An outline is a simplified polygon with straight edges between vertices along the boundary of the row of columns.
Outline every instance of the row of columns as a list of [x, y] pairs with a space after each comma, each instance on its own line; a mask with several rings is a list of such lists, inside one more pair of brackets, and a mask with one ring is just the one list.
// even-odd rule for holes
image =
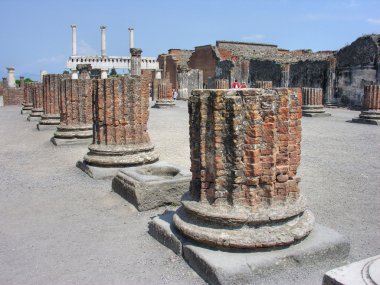
[[[72, 56], [77, 56], [77, 27], [75, 24], [71, 25], [72, 33]], [[106, 56], [106, 26], [100, 26], [101, 34], [101, 56], [104, 57]], [[129, 34], [129, 45], [130, 49], [135, 47], [134, 46], [134, 29], [132, 28], [128, 28]]]

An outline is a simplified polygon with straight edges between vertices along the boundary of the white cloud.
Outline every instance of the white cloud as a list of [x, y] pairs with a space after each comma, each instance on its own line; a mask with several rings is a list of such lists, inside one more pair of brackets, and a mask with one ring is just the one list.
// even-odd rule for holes
[[248, 41], [253, 40], [264, 40], [262, 39], [266, 38], [266, 36], [261, 34], [255, 34], [257, 35], [244, 36], [243, 35], [242, 40]]
[[62, 55], [58, 55], [54, 56], [48, 57], [37, 59], [37, 63], [41, 63], [45, 64], [50, 63], [55, 63], [64, 62], [66, 58], [66, 56]]
[[78, 55], [88, 56], [91, 55], [96, 55], [98, 54], [97, 50], [93, 48], [90, 44], [83, 40], [81, 40], [78, 45]]
[[380, 25], [380, 18], [368, 18], [367, 21], [368, 23], [376, 25]]

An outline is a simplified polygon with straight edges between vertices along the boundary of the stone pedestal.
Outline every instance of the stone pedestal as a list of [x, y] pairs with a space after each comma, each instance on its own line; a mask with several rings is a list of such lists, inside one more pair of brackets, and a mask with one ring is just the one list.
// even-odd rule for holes
[[29, 114], [32, 112], [33, 106], [32, 100], [33, 88], [33, 83], [28, 82], [30, 83], [24, 83], [24, 96], [22, 106], [21, 114]]
[[303, 87], [302, 90], [302, 115], [306, 117], [327, 117], [332, 115], [330, 114], [325, 112], [324, 107], [322, 103], [323, 101], [323, 97], [322, 88], [315, 88]]
[[369, 86], [365, 86], [364, 89], [364, 96], [363, 105], [361, 113], [358, 118], [353, 118], [351, 122], [358, 123], [377, 125], [380, 126], [380, 85], [371, 85]]
[[272, 81], [257, 81], [256, 83], [256, 87], [258, 88], [271, 89], [273, 88]]
[[8, 73], [8, 87], [10, 88], [14, 88], [16, 87], [15, 76], [15, 68], [13, 67], [7, 67]]
[[55, 129], [60, 123], [60, 88], [61, 80], [67, 76], [59, 74], [48, 74], [43, 76], [43, 105], [44, 113], [41, 117], [41, 119], [37, 125], [37, 130], [48, 129]]
[[230, 87], [229, 88], [229, 83], [228, 79], [215, 79], [215, 88], [218, 89], [229, 89]]
[[158, 94], [155, 103], [154, 108], [160, 108], [171, 107], [175, 106], [175, 102], [173, 98], [172, 84], [168, 81], [170, 80], [161, 80], [157, 87], [157, 92]]
[[136, 207], [140, 211], [144, 211], [166, 205], [179, 205], [182, 197], [189, 189], [191, 177], [191, 173], [187, 170], [182, 169], [176, 166], [161, 161], [153, 164], [137, 167], [132, 167], [119, 171], [112, 182], [112, 187], [113, 191], [119, 194]]
[[84, 157], [83, 162], [78, 162], [77, 166], [94, 178], [104, 178], [116, 176], [117, 171], [121, 168], [145, 164], [157, 161], [159, 156], [150, 140], [147, 128], [149, 101], [149, 89], [144, 87], [149, 85], [144, 76], [125, 76], [121, 77], [93, 81], [93, 122], [94, 126], [93, 131], [93, 142], [89, 147], [89, 152]]
[[[293, 89], [280, 88], [270, 89], [194, 90], [189, 100], [190, 132], [190, 150], [192, 179], [188, 197], [182, 201], [182, 205], [173, 216], [173, 225], [179, 233], [184, 256], [192, 267], [208, 282], [215, 284], [237, 284], [254, 282], [256, 275], [270, 267], [274, 267], [292, 256], [301, 256], [310, 263], [314, 262], [313, 256], [319, 254], [322, 258], [328, 251], [332, 258], [346, 257], [348, 253], [348, 244], [332, 230], [319, 230], [315, 233], [329, 232], [325, 243], [319, 244], [318, 238], [308, 238], [314, 227], [314, 216], [307, 208], [305, 197], [300, 193], [297, 171], [300, 161], [301, 143], [301, 91], [298, 87]], [[162, 234], [154, 235], [168, 238], [174, 236], [173, 232], [168, 234], [164, 227], [153, 221], [152, 227]], [[264, 256], [259, 252], [265, 250], [272, 253]], [[340, 251], [333, 250], [340, 245]]]
[[43, 90], [42, 83], [32, 83], [33, 85], [33, 89], [32, 98], [33, 106], [32, 111], [27, 120], [30, 121], [38, 121], [40, 120], [42, 115], [43, 115]]
[[93, 132], [92, 107], [92, 79], [67, 79], [61, 81], [61, 121], [52, 139], [53, 144], [57, 145], [79, 143], [89, 144], [92, 142]]
[[325, 285], [375, 285], [380, 284], [380, 255], [372, 257], [337, 268], [330, 271], [325, 274], [322, 284]]

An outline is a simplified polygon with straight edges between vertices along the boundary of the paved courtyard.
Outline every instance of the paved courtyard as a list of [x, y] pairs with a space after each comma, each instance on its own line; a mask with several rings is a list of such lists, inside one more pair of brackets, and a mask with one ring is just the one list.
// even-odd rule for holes
[[[81, 159], [86, 152], [87, 146], [54, 146], [50, 141], [52, 131], [36, 131], [36, 122], [29, 122], [21, 115], [19, 106], [0, 107], [0, 284], [204, 284], [203, 280], [180, 258], [153, 239], [147, 232], [147, 224], [152, 217], [163, 212], [164, 208], [141, 213], [118, 195], [111, 192], [111, 180], [99, 181], [93, 180], [75, 167], [76, 161]], [[326, 109], [334, 116], [325, 118], [303, 118], [302, 159], [298, 174], [302, 177], [301, 190], [306, 195], [317, 222], [334, 229], [347, 237], [351, 244], [350, 262], [380, 254], [380, 127], [346, 122], [360, 113], [343, 109]], [[149, 130], [152, 141], [161, 154], [160, 159], [186, 168], [190, 168], [187, 102], [179, 101], [173, 109], [150, 109]], [[326, 263], [292, 272], [279, 272], [277, 276], [267, 280], [265, 284], [321, 284], [323, 273], [332, 268], [327, 259]]]

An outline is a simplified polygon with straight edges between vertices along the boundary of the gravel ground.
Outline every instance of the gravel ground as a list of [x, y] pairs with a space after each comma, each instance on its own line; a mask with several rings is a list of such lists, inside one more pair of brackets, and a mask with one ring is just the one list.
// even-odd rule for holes
[[[0, 284], [201, 284], [205, 283], [186, 263], [147, 234], [147, 224], [151, 217], [163, 212], [164, 208], [141, 213], [111, 190], [111, 181], [94, 181], [74, 166], [86, 152], [86, 146], [55, 146], [49, 141], [53, 131], [36, 131], [36, 123], [26, 121], [26, 117], [19, 114], [20, 106], [0, 107]], [[310, 207], [316, 216], [317, 222], [334, 229], [347, 237], [351, 243], [350, 261], [354, 261], [369, 257], [380, 253], [380, 162], [379, 158], [380, 142], [380, 128], [375, 126], [347, 123], [360, 112], [338, 109], [328, 109], [334, 116], [327, 118], [303, 118], [302, 162], [299, 172], [302, 178], [301, 189], [308, 198]], [[161, 154], [161, 159], [186, 168], [190, 168], [188, 132], [187, 102], [178, 101], [174, 109], [150, 109], [149, 131], [152, 140]], [[264, 284], [320, 284], [324, 272], [331, 268], [327, 260], [326, 264], [291, 272], [282, 272]]]

